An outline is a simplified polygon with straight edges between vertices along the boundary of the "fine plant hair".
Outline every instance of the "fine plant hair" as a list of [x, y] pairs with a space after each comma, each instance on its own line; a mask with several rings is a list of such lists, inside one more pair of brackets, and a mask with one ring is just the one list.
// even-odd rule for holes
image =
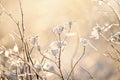
[[[14, 48], [9, 51], [3, 46], [0, 46], [0, 49], [3, 51], [0, 51], [0, 55], [1, 54], [9, 60], [11, 61], [10, 65], [12, 65], [14, 64], [13, 68], [15, 69], [8, 69], [4, 68], [4, 64], [2, 68], [0, 65], [0, 79], [3, 80], [48, 80], [47, 77], [48, 77], [46, 72], [52, 73], [53, 74], [57, 76], [62, 80], [73, 80], [75, 79], [71, 76], [74, 75], [74, 71], [78, 63], [79, 63], [86, 53], [86, 47], [89, 43], [90, 44], [88, 40], [84, 39], [81, 39], [81, 43], [83, 46], [83, 52], [81, 56], [80, 56], [76, 62], [74, 62], [74, 59], [76, 55], [78, 47], [79, 44], [77, 45], [76, 50], [73, 56], [72, 55], [71, 64], [71, 69], [68, 73], [65, 69], [64, 72], [66, 73], [63, 73], [64, 66], [62, 64], [62, 59], [61, 61], [62, 54], [64, 50], [67, 45], [66, 39], [67, 41], [68, 37], [67, 36], [63, 38], [62, 36], [64, 32], [69, 33], [67, 34], [71, 33], [72, 26], [72, 22], [71, 21], [67, 23], [67, 27], [63, 27], [62, 25], [58, 25], [58, 26], [53, 28], [53, 31], [56, 37], [56, 40], [50, 45], [54, 46], [54, 48], [50, 50], [55, 58], [55, 60], [50, 58], [50, 57], [45, 55], [42, 51], [40, 46], [37, 40], [39, 36], [35, 35], [36, 36], [33, 36], [28, 40], [25, 34], [26, 30], [25, 28], [24, 17], [24, 12], [22, 6], [21, 0], [19, 0], [19, 4], [20, 10], [21, 19], [22, 20], [18, 21], [17, 20], [12, 14], [7, 11], [2, 4], [3, 3], [0, 3], [0, 7], [2, 10], [2, 14], [4, 13], [8, 16], [9, 16], [11, 20], [15, 23], [18, 30], [19, 34], [18, 34], [14, 32], [15, 36], [21, 41], [22, 47], [20, 50], [19, 48], [16, 41], [15, 40], [14, 35], [11, 35], [15, 42], [15, 44]], [[39, 60], [35, 62], [31, 56], [32, 53], [33, 55], [33, 50], [36, 49], [41, 57], [40, 62]], [[86, 72], [87, 72], [90, 77], [91, 80], [94, 80], [94, 78], [92, 74], [86, 69], [81, 66], [79, 67]], [[8, 56], [4, 55], [5, 51], [7, 53], [8, 51], [9, 55]], [[79, 42], [79, 37], [77, 33], [78, 40], [78, 44]], [[55, 65], [51, 65], [52, 62]], [[67, 77], [64, 75], [67, 74]], [[58, 71], [54, 71], [57, 69]], [[15, 58], [15, 62], [14, 60]], [[55, 67], [56, 69], [54, 69]]]

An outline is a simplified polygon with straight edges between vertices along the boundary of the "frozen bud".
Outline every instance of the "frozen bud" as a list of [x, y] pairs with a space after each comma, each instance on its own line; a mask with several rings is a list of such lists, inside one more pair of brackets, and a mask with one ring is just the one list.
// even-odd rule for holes
[[66, 46], [67, 42], [65, 41], [57, 41], [57, 43], [56, 43], [58, 47], [62, 47]]
[[84, 46], [90, 45], [89, 44], [89, 40], [82, 38], [80, 38], [80, 44]]
[[4, 72], [4, 75], [8, 78], [6, 79], [13, 80], [18, 80], [17, 77], [18, 76], [11, 72]]
[[43, 66], [43, 69], [47, 70], [51, 72], [54, 72], [55, 70], [53, 65], [48, 62], [44, 64], [46, 65]]
[[58, 48], [54, 47], [56, 48], [52, 48], [51, 51], [54, 56], [56, 56], [58, 53]]
[[35, 64], [34, 66], [37, 72], [40, 72], [41, 71], [41, 67], [40, 64]]
[[80, 38], [80, 44], [84, 46], [88, 46], [88, 45], [92, 48], [97, 51], [97, 48], [92, 45], [89, 40], [82, 38]]
[[54, 70], [55, 72], [54, 66], [50, 66], [49, 69], [49, 71], [53, 72]]
[[71, 28], [72, 24], [72, 22], [70, 20], [68, 23], [69, 28]]
[[41, 49], [39, 44], [35, 44], [35, 47], [39, 52]]
[[32, 36], [29, 41], [30, 41], [30, 43], [34, 45], [36, 43], [38, 36]]
[[64, 28], [62, 25], [58, 25], [58, 26], [53, 28], [53, 32], [57, 34], [61, 34], [63, 32]]
[[99, 39], [100, 34], [103, 29], [104, 31], [104, 27], [103, 27], [98, 24], [97, 23], [95, 27], [93, 27], [91, 34], [90, 38], [91, 37], [92, 38]]

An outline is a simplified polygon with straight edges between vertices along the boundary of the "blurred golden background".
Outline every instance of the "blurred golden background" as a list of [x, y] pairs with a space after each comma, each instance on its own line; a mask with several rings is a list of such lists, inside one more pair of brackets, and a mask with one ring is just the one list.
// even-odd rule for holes
[[[66, 22], [71, 21], [73, 22], [72, 31], [74, 32], [78, 32], [80, 38], [81, 37], [86, 37], [88, 38], [92, 29], [91, 29], [97, 22], [102, 24], [102, 23], [106, 21], [110, 22], [114, 22], [117, 20], [115, 19], [114, 21], [114, 15], [110, 15], [111, 17], [111, 19], [108, 15], [107, 18], [104, 14], [104, 16], [97, 14], [98, 6], [94, 1], [90, 0], [21, 0], [22, 4], [23, 11], [24, 15], [24, 21], [26, 30], [26, 34], [28, 38], [34, 35], [38, 35], [39, 37], [39, 44], [40, 42], [42, 48], [46, 48], [47, 45], [55, 39], [54, 35], [52, 32], [52, 28], [59, 24], [62, 24]], [[107, 49], [106, 48], [105, 42], [100, 43], [94, 40], [90, 39], [94, 46], [95, 45], [99, 50], [97, 51], [93, 50], [92, 48], [88, 47], [86, 53], [85, 58], [83, 58], [83, 59], [79, 65], [81, 65], [83, 66], [92, 73], [94, 77], [98, 80], [120, 80], [119, 74], [115, 65], [112, 65], [115, 63], [110, 59], [108, 58], [103, 55], [105, 52], [103, 51]], [[0, 16], [0, 45], [2, 45], [9, 49], [9, 48], [13, 47], [14, 43], [14, 42], [10, 36], [9, 35], [10, 33], [19, 31], [18, 30], [15, 24], [6, 14], [2, 13]], [[17, 21], [20, 21], [21, 19], [20, 11], [19, 6], [19, 1], [17, 0], [0, 0], [1, 3], [7, 10], [9, 12], [15, 17]], [[75, 36], [76, 37], [72, 37], [67, 41], [69, 41], [68, 46], [64, 55], [63, 56], [63, 61], [65, 61], [64, 64], [69, 64], [68, 62], [75, 50], [77, 44], [77, 37]], [[85, 72], [81, 70], [77, 70], [76, 75], [77, 75], [76, 78], [81, 76], [84, 79], [78, 79], [81, 80], [86, 80], [88, 79], [84, 76], [88, 76]], [[78, 57], [82, 51], [82, 47], [79, 47], [78, 51]], [[104, 9], [109, 9], [107, 8], [106, 8]], [[101, 46], [103, 47], [98, 47]], [[68, 56], [69, 54], [69, 58]], [[66, 58], [67, 56], [67, 60]]]

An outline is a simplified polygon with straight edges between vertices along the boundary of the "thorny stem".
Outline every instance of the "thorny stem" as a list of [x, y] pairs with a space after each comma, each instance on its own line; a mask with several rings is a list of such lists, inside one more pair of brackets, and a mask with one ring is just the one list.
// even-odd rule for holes
[[85, 52], [86, 46], [84, 46], [83, 52], [79, 59], [77, 61], [74, 65], [68, 76], [67, 80], [69, 80], [70, 77], [76, 66], [83, 57], [85, 54]]

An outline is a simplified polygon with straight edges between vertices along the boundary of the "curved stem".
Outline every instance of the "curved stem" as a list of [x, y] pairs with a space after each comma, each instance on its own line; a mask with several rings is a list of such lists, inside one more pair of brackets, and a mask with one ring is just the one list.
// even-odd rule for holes
[[84, 46], [83, 52], [79, 59], [77, 61], [74, 65], [68, 76], [67, 80], [69, 80], [70, 77], [76, 66], [83, 57], [85, 54], [85, 52], [86, 46]]
[[94, 78], [92, 74], [87, 70], [81, 66], [79, 67], [81, 68], [88, 73], [88, 74], [92, 80], [94, 80]]

